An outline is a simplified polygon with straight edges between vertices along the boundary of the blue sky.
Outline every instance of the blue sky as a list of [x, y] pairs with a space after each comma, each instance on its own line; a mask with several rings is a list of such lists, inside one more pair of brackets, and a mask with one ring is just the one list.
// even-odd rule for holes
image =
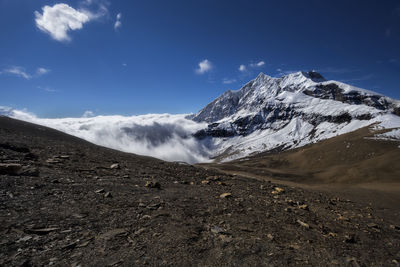
[[237, 89], [261, 72], [277, 77], [291, 71], [306, 70], [317, 70], [328, 79], [338, 80], [400, 99], [400, 1], [381, 1], [228, 1], [203, 0], [161, 1], [87, 0], [70, 1], [34, 0], [0, 0], [0, 105], [20, 109], [24, 108], [42, 117], [80, 116], [86, 111], [106, 115], [112, 114], [131, 115], [150, 113], [185, 113], [196, 112], [209, 102], [228, 89]]

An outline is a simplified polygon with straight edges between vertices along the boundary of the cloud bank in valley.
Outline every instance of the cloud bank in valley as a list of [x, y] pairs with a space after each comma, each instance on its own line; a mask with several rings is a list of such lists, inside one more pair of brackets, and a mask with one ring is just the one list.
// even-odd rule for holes
[[209, 161], [209, 156], [212, 151], [210, 147], [194, 138], [192, 134], [206, 127], [206, 124], [195, 122], [184, 117], [188, 116], [184, 114], [175, 115], [167, 114], [152, 114], [136, 116], [102, 116], [90, 117], [53, 119], [39, 118], [33, 114], [23, 110], [18, 110], [4, 107], [0, 107], [0, 114], [14, 118], [50, 127], [81, 138], [93, 143], [103, 146], [127, 152], [154, 157], [169, 161], [184, 161], [190, 163], [204, 162]]

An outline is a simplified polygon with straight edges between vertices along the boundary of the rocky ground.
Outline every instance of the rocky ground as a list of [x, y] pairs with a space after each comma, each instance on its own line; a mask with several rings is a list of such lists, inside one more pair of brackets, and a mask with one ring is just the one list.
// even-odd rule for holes
[[[244, 265], [259, 266], [306, 265], [321, 266], [334, 265], [367, 266], [375, 265], [398, 266], [400, 261], [400, 218], [376, 213], [372, 203], [347, 200], [338, 195], [299, 188], [224, 173], [182, 163], [170, 163], [150, 158], [124, 153], [94, 145], [48, 128], [6, 118], [0, 117], [0, 265], [5, 266], [139, 266], [143, 265], [162, 266], [227, 266]], [[388, 215], [393, 210], [387, 209]]]

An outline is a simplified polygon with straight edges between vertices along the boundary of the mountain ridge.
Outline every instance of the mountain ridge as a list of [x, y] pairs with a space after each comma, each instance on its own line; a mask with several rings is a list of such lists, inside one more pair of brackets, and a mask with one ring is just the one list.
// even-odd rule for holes
[[[385, 128], [400, 128], [400, 101], [385, 96], [375, 92], [359, 88], [341, 82], [325, 79], [320, 73], [313, 71], [306, 72], [300, 71], [276, 78], [260, 73], [256, 78], [247, 83], [239, 90], [226, 92], [207, 105], [191, 118], [195, 121], [208, 123], [208, 128], [198, 132], [194, 135], [201, 140], [208, 138], [224, 139], [224, 142], [216, 140], [217, 152], [216, 157], [222, 154], [228, 154], [227, 159], [233, 159], [251, 154], [251, 153], [271, 150], [280, 147], [284, 150], [297, 147], [345, 133], [376, 123]], [[276, 140], [277, 134], [281, 137]]]

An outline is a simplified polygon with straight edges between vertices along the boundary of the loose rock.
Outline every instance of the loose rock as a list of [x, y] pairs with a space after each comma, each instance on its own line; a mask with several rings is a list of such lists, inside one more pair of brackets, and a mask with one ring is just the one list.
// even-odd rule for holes
[[17, 175], [18, 175], [21, 169], [22, 169], [22, 165], [21, 164], [13, 163], [0, 163], [0, 174]]
[[220, 195], [220, 198], [231, 198], [232, 196], [232, 194], [230, 193], [224, 193]]
[[147, 181], [145, 185], [145, 187], [151, 188], [155, 188], [160, 189], [161, 187], [160, 183], [157, 181]]

